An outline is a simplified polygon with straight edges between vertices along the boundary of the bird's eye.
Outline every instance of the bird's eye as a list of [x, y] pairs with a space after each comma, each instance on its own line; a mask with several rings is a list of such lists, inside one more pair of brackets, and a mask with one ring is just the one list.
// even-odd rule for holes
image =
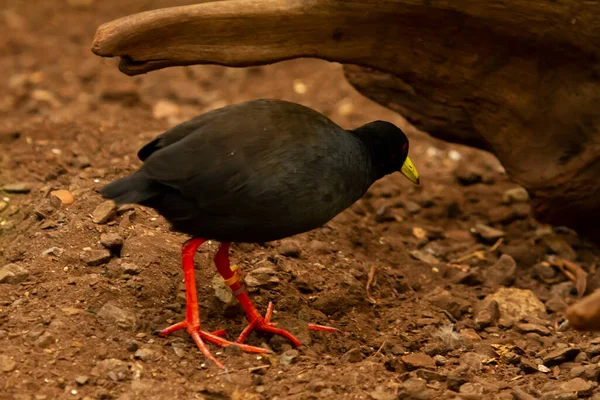
[[408, 149], [408, 142], [406, 142], [403, 146], [402, 148], [403, 152], [403, 153], [407, 153]]

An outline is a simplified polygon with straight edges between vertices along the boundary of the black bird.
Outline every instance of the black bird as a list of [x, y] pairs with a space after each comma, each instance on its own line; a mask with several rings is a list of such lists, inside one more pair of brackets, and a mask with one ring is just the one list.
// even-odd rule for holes
[[[182, 261], [186, 286], [186, 320], [160, 331], [163, 336], [185, 327], [202, 352], [218, 365], [222, 366], [210, 353], [202, 339], [222, 346], [237, 345], [250, 352], [266, 352], [259, 348], [242, 344], [247, 335], [254, 329], [282, 335], [300, 347], [300, 342], [289, 332], [275, 327], [271, 322], [272, 308], [270, 303], [265, 317], [261, 316], [249, 298], [237, 267], [230, 267], [228, 252], [231, 242], [264, 242], [284, 238], [320, 227], [362, 197], [373, 183], [386, 175], [399, 171], [414, 183], [419, 184], [419, 176], [408, 156], [409, 142], [402, 130], [389, 122], [375, 121], [353, 130], [345, 130], [320, 113], [298, 104], [279, 100], [260, 99], [213, 110], [174, 127], [145, 145], [137, 154], [144, 164], [138, 171], [100, 188], [101, 195], [119, 204], [134, 203], [153, 208], [170, 222], [173, 229], [191, 236], [182, 248]], [[249, 324], [235, 343], [222, 339], [223, 331], [211, 333], [201, 331], [193, 263], [194, 256], [201, 243], [211, 239], [222, 243], [214, 258], [217, 270], [239, 300], [247, 315]], [[332, 331], [336, 329], [312, 324], [309, 329]]]

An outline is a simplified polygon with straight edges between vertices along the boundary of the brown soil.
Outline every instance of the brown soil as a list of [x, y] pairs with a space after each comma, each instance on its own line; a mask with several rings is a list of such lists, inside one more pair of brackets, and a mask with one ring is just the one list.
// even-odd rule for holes
[[[527, 203], [503, 204], [503, 192], [514, 187], [491, 155], [438, 142], [409, 126], [401, 117], [361, 97], [344, 81], [340, 65], [311, 60], [298, 60], [260, 68], [236, 69], [208, 66], [169, 69], [130, 79], [117, 71], [115, 60], [98, 59], [88, 50], [96, 27], [102, 22], [137, 11], [185, 3], [165, 0], [105, 1], [50, 0], [35, 2], [0, 0], [0, 24], [7, 26], [0, 37], [0, 69], [5, 77], [0, 82], [0, 185], [22, 183], [32, 187], [28, 194], [1, 192], [0, 213], [0, 267], [24, 269], [0, 285], [0, 399], [169, 399], [301, 399], [492, 398], [507, 399], [600, 397], [598, 342], [565, 326], [562, 311], [577, 298], [576, 284], [544, 260], [552, 254], [576, 261], [588, 274], [588, 291], [595, 286], [600, 249], [582, 241], [572, 230], [542, 226], [530, 217]], [[253, 281], [252, 298], [262, 311], [273, 300], [276, 321], [296, 332], [306, 345], [296, 351], [284, 340], [251, 333], [248, 343], [273, 349], [273, 355], [258, 356], [210, 347], [228, 369], [222, 372], [206, 361], [184, 332], [160, 339], [152, 332], [184, 318], [184, 298], [179, 250], [185, 236], [169, 231], [168, 225], [151, 210], [138, 207], [120, 212], [106, 223], [94, 224], [91, 214], [102, 201], [96, 190], [102, 185], [139, 167], [135, 152], [146, 141], [174, 124], [218, 106], [261, 97], [281, 98], [308, 105], [348, 128], [376, 119], [386, 119], [404, 127], [411, 140], [411, 156], [421, 174], [423, 184], [417, 188], [400, 176], [390, 176], [375, 184], [366, 197], [320, 229], [281, 242], [234, 246], [231, 255]], [[226, 305], [215, 296], [215, 270], [211, 260], [216, 243], [204, 245], [197, 256], [200, 309], [206, 329], [226, 328], [231, 339], [244, 328], [245, 318], [239, 307]], [[545, 305], [545, 311], [521, 289], [507, 296], [519, 307], [537, 306], [538, 312], [498, 320], [494, 302], [482, 300], [503, 286], [531, 290]], [[125, 243], [103, 261], [102, 233], [117, 233]], [[498, 247], [494, 238], [481, 239], [472, 228], [482, 223], [506, 232]], [[307, 333], [304, 321], [333, 325], [341, 330], [340, 334]], [[69, 190], [76, 201], [64, 206], [48, 193], [57, 189]], [[506, 303], [506, 293], [500, 290], [498, 304]]]

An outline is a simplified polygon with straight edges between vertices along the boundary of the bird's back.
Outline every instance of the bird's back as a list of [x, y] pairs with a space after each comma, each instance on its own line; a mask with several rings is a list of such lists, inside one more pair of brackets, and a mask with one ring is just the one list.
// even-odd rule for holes
[[359, 139], [317, 112], [297, 104], [276, 100], [256, 100], [211, 111], [166, 132], [140, 150], [139, 155], [145, 161], [139, 173], [151, 180], [153, 194], [139, 203], [152, 207], [169, 220], [175, 229], [191, 235], [225, 241], [269, 241], [307, 231], [322, 225], [361, 197], [372, 183], [369, 157], [364, 146]]

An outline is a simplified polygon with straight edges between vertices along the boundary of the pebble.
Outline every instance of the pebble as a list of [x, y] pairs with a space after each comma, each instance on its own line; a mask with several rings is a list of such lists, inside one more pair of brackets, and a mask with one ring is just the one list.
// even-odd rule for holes
[[503, 194], [503, 202], [507, 204], [516, 203], [523, 203], [529, 201], [530, 197], [526, 189], [522, 187], [517, 187], [510, 189], [506, 190]]
[[546, 327], [542, 325], [530, 323], [519, 323], [515, 325], [515, 327], [519, 332], [524, 333], [534, 332], [535, 333], [546, 336], [551, 334], [551, 331]]
[[111, 255], [110, 251], [106, 250], [90, 250], [88, 251], [83, 251], [79, 253], [80, 260], [89, 266], [98, 266], [107, 263], [111, 259]]
[[401, 357], [401, 360], [409, 370], [413, 370], [423, 368], [427, 368], [434, 369], [436, 365], [434, 359], [428, 355], [423, 353], [411, 353]]
[[301, 253], [301, 247], [299, 242], [295, 240], [286, 239], [288, 240], [282, 240], [279, 249], [280, 254], [287, 257], [299, 258]]
[[92, 370], [92, 375], [98, 377], [104, 378], [108, 377], [110, 379], [114, 381], [123, 381], [129, 378], [131, 374], [130, 373], [128, 365], [126, 362], [116, 359], [107, 359], [98, 362]]
[[438, 354], [438, 355], [433, 356], [433, 358], [436, 364], [437, 365], [441, 366], [446, 364], [448, 362], [447, 358], [443, 356]]
[[44, 332], [43, 334], [36, 339], [35, 344], [37, 347], [44, 348], [44, 349], [49, 347], [53, 344], [57, 342], [54, 336], [48, 332]]
[[474, 329], [468, 328], [464, 328], [459, 331], [459, 332], [466, 340], [471, 341], [481, 341], [482, 339], [479, 335]]
[[353, 348], [342, 355], [341, 360], [343, 362], [347, 362], [354, 363], [362, 361], [364, 357], [361, 351], [357, 348]]
[[155, 351], [149, 348], [143, 347], [134, 352], [134, 358], [139, 359], [146, 362], [154, 360], [155, 356]]
[[24, 281], [29, 277], [29, 272], [24, 268], [17, 264], [11, 263], [3, 266], [0, 270], [0, 283], [9, 284], [16, 284]]
[[298, 360], [299, 355], [299, 351], [295, 349], [291, 349], [284, 352], [280, 357], [280, 363], [284, 365], [290, 365], [296, 363]]
[[16, 361], [6, 355], [0, 355], [0, 371], [5, 372], [9, 372], [13, 371], [16, 367]]
[[464, 186], [468, 186], [483, 182], [482, 173], [474, 167], [467, 164], [463, 163], [458, 167], [456, 168], [455, 173], [457, 179], [460, 184]]
[[477, 304], [474, 316], [474, 320], [479, 329], [483, 329], [489, 326], [495, 325], [499, 318], [499, 307], [497, 301], [493, 300], [486, 300], [484, 299]]
[[429, 390], [425, 381], [421, 379], [417, 378], [410, 378], [400, 385], [399, 390], [399, 395], [395, 398], [400, 399], [423, 400], [427, 400], [431, 399], [431, 391]]
[[4, 200], [0, 200], [0, 213], [4, 211], [4, 210], [8, 208], [9, 204], [8, 202]]
[[465, 300], [452, 295], [448, 291], [444, 290], [437, 293], [433, 293], [426, 298], [431, 304], [449, 312], [453, 316], [458, 319], [465, 313], [467, 312], [470, 306], [469, 302]]
[[475, 225], [475, 227], [471, 229], [472, 233], [476, 235], [482, 239], [488, 242], [494, 242], [506, 235], [507, 234], [503, 231], [480, 223]]
[[246, 275], [244, 279], [248, 287], [259, 288], [271, 288], [279, 284], [280, 280], [276, 277], [277, 271], [270, 267], [260, 267], [251, 271]]
[[490, 223], [501, 223], [506, 224], [518, 218], [519, 218], [519, 214], [513, 208], [505, 206], [500, 206], [492, 208], [488, 211], [488, 216]]
[[531, 290], [512, 288], [502, 288], [493, 294], [485, 297], [490, 301], [496, 301], [498, 305], [499, 315], [499, 321], [501, 325], [508, 326], [512, 325], [516, 321], [524, 320], [530, 317], [539, 317], [546, 312], [544, 304], [539, 300]]
[[492, 266], [487, 269], [485, 275], [486, 283], [491, 286], [510, 286], [515, 282], [517, 270], [517, 265], [514, 259], [510, 255], [502, 254], [498, 261]]
[[122, 273], [129, 275], [138, 275], [140, 272], [140, 268], [136, 264], [129, 262], [124, 262], [120, 265]]
[[116, 322], [118, 326], [124, 329], [134, 329], [137, 325], [137, 319], [135, 315], [131, 312], [127, 310], [118, 307], [109, 303], [105, 303], [102, 307], [98, 313], [98, 317], [112, 321]]
[[117, 233], [103, 233], [100, 237], [100, 241], [103, 246], [110, 250], [114, 251], [118, 251], [122, 247], [123, 243], [123, 238]]
[[171, 101], [167, 100], [160, 100], [154, 104], [152, 111], [153, 117], [156, 119], [165, 119], [174, 117], [178, 117], [180, 113], [180, 107], [175, 103]]
[[70, 316], [76, 315], [84, 313], [84, 310], [80, 309], [81, 308], [69, 307], [63, 307], [65, 308], [61, 308], [61, 311], [67, 315]]
[[375, 221], [379, 223], [395, 221], [396, 219], [393, 211], [390, 207], [384, 206], [382, 206], [376, 211], [375, 216]]
[[88, 382], [89, 378], [89, 377], [84, 375], [80, 375], [76, 377], [75, 380], [76, 383], [81, 386], [85, 385]]
[[321, 254], [330, 254], [332, 251], [331, 245], [325, 242], [317, 240], [312, 240], [307, 244], [310, 249], [312, 253]]
[[138, 342], [134, 340], [131, 340], [126, 343], [126, 347], [129, 352], [136, 352], [139, 348], [139, 344]]
[[577, 356], [580, 351], [579, 349], [568, 347], [558, 349], [554, 350], [548, 353], [543, 357], [543, 361], [544, 365], [548, 366], [552, 366], [560, 364], [564, 362], [573, 360]]
[[421, 210], [421, 206], [417, 203], [413, 201], [409, 200], [405, 200], [407, 201], [404, 201], [404, 208], [411, 214], [416, 214], [420, 212]]
[[73, 203], [75, 199], [73, 195], [70, 191], [66, 190], [55, 190], [50, 192], [50, 195], [58, 198], [62, 204], [67, 205], [71, 204]]
[[414, 250], [409, 251], [409, 254], [414, 258], [425, 263], [433, 265], [437, 265], [441, 262], [438, 258], [431, 254], [423, 250], [416, 249]]
[[93, 210], [92, 215], [92, 221], [97, 224], [104, 224], [108, 222], [112, 219], [117, 215], [117, 207], [114, 201], [108, 200], [101, 203]]
[[450, 230], [445, 232], [444, 233], [444, 237], [450, 240], [458, 242], [467, 242], [472, 240], [473, 238], [472, 234], [468, 231], [464, 230]]
[[211, 281], [211, 286], [213, 289], [216, 297], [223, 303], [229, 306], [236, 304], [236, 299], [231, 290], [225, 283], [222, 277], [218, 274], [214, 274]]
[[19, 182], [21, 183], [15, 183], [7, 184], [2, 187], [2, 190], [8, 193], [23, 194], [29, 193], [32, 189], [32, 187], [33, 187], [31, 183], [23, 182]]

